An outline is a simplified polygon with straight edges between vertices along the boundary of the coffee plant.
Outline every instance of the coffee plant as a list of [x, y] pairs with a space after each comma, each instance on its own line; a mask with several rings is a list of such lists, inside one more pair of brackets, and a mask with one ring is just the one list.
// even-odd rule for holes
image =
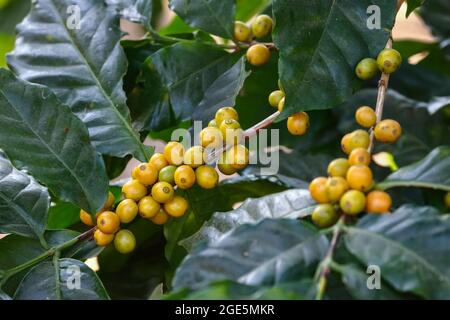
[[[450, 299], [450, 35], [450, 8], [448, 0], [405, 1], [387, 0], [208, 0], [169, 0], [168, 6], [175, 13], [168, 24], [160, 23], [167, 14], [167, 2], [157, 0], [1, 0], [0, 7], [0, 232], [0, 299]], [[407, 5], [407, 15], [417, 15], [430, 27], [436, 41], [393, 40], [391, 33], [400, 6]], [[146, 34], [136, 41], [126, 37], [120, 23], [129, 20]], [[165, 147], [155, 152], [154, 141], [165, 141]], [[132, 157], [139, 162], [129, 170], [124, 170]], [[267, 174], [268, 165], [277, 167]]]

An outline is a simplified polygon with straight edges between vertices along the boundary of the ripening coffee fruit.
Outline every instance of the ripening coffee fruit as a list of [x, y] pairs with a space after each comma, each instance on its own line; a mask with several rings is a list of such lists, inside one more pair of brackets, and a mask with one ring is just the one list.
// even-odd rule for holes
[[94, 232], [94, 239], [97, 245], [100, 246], [106, 246], [111, 243], [114, 239], [115, 235], [113, 234], [108, 234], [104, 233], [98, 229]]
[[234, 37], [237, 41], [242, 42], [248, 42], [251, 38], [251, 31], [250, 27], [245, 24], [244, 22], [240, 21], [236, 21], [234, 27]]
[[167, 144], [164, 149], [164, 156], [168, 163], [172, 165], [178, 166], [182, 164], [183, 162], [184, 154], [185, 150], [182, 144], [178, 142], [172, 141]]
[[220, 128], [221, 133], [224, 140], [229, 145], [233, 144], [233, 145], [238, 143], [241, 139], [243, 134], [243, 130], [241, 128], [240, 123], [233, 119], [226, 119], [221, 123]]
[[272, 107], [277, 108], [278, 108], [280, 102], [285, 96], [284, 92], [280, 90], [275, 90], [277, 91], [273, 91], [269, 96], [269, 103]]
[[174, 185], [175, 184], [174, 175], [177, 168], [176, 166], [169, 165], [165, 167], [159, 172], [159, 175], [158, 180], [162, 182], [166, 182], [172, 184], [170, 185]]
[[344, 178], [340, 177], [330, 177], [327, 181], [325, 186], [328, 199], [332, 202], [336, 202], [339, 201], [342, 196], [349, 188], [349, 186], [347, 182]]
[[235, 145], [227, 151], [227, 161], [231, 166], [233, 168], [236, 170], [241, 170], [245, 168], [249, 163], [249, 151], [245, 146], [241, 145]]
[[220, 128], [220, 126], [224, 120], [231, 119], [238, 121], [239, 121], [239, 117], [237, 111], [232, 107], [223, 107], [218, 110], [215, 115], [215, 121], [218, 128]]
[[116, 249], [119, 253], [126, 254], [131, 252], [135, 250], [136, 244], [136, 240], [134, 235], [131, 231], [127, 230], [120, 230], [116, 235], [114, 239], [114, 244]]
[[447, 192], [444, 198], [444, 202], [448, 209], [449, 207], [450, 209], [450, 192]]
[[175, 195], [173, 199], [170, 201], [164, 204], [164, 209], [167, 214], [173, 217], [177, 218], [183, 216], [186, 212], [188, 208], [188, 201], [184, 198], [180, 196], [176, 195]]
[[330, 202], [330, 198], [329, 200], [326, 190], [326, 188], [327, 178], [323, 177], [318, 177], [311, 181], [311, 182], [309, 186], [309, 190], [312, 197], [316, 202], [321, 204]]
[[348, 160], [344, 158], [340, 158], [333, 160], [328, 166], [327, 171], [328, 175], [332, 177], [341, 177], [345, 178], [350, 165]]
[[139, 182], [138, 180], [132, 180], [126, 183], [125, 183], [123, 187], [122, 188], [122, 194], [123, 192], [125, 198], [127, 199], [131, 199], [135, 201], [138, 201], [145, 196], [146, 196], [147, 192], [147, 187]]
[[145, 186], [153, 185], [158, 179], [158, 169], [153, 165], [149, 163], [143, 163], [139, 165], [138, 164], [135, 174], [135, 179]]
[[222, 153], [218, 161], [218, 168], [220, 172], [226, 175], [231, 175], [237, 172], [237, 170], [232, 167], [230, 163], [228, 163], [227, 158], [227, 153]]
[[364, 130], [360, 129], [353, 131], [350, 135], [350, 137], [348, 143], [348, 147], [350, 152], [354, 150], [354, 149], [361, 148], [367, 149], [369, 147], [370, 143], [370, 137], [368, 132]]
[[80, 210], [80, 219], [82, 222], [84, 224], [88, 226], [94, 226], [94, 223], [90, 214], [83, 210]]
[[356, 148], [350, 153], [348, 163], [352, 166], [360, 164], [363, 165], [369, 166], [369, 165], [371, 161], [371, 156], [367, 149], [361, 148]]
[[199, 186], [204, 189], [211, 189], [216, 187], [219, 181], [219, 177], [215, 169], [209, 166], [204, 165], [196, 169], [195, 173], [196, 177], [196, 181]]
[[201, 145], [205, 148], [217, 148], [223, 145], [223, 137], [221, 131], [218, 127], [213, 127], [209, 126], [205, 128], [200, 132], [200, 137]]
[[358, 108], [355, 114], [355, 118], [358, 124], [366, 128], [370, 128], [374, 126], [376, 124], [377, 118], [375, 111], [371, 108], [367, 106], [363, 106], [359, 108]]
[[377, 58], [377, 64], [380, 71], [387, 74], [390, 74], [394, 72], [398, 69], [402, 62], [402, 58], [400, 53], [397, 50], [393, 49], [383, 49], [379, 54]]
[[183, 161], [185, 165], [188, 165], [192, 167], [192, 168], [196, 168], [204, 164], [204, 150], [202, 146], [195, 146], [190, 148], [185, 152]]
[[333, 226], [338, 220], [339, 219], [339, 215], [332, 204], [321, 204], [316, 207], [313, 211], [311, 218], [313, 222], [317, 227], [321, 228], [325, 228]]
[[380, 121], [375, 127], [374, 132], [375, 139], [380, 142], [385, 143], [392, 143], [398, 140], [400, 137], [402, 133], [402, 129], [400, 125], [397, 121], [390, 119]]
[[108, 234], [112, 234], [116, 233], [119, 229], [120, 225], [120, 219], [119, 219], [118, 215], [113, 212], [109, 211], [106, 211], [102, 213], [97, 217], [97, 225], [98, 229], [104, 233]]
[[364, 210], [366, 201], [365, 196], [361, 191], [355, 190], [349, 190], [341, 197], [340, 202], [340, 207], [342, 211], [346, 214], [351, 215], [356, 215], [360, 213]]
[[365, 192], [369, 190], [373, 187], [373, 175], [371, 170], [368, 166], [364, 165], [355, 165], [350, 167], [346, 175], [346, 179], [351, 189], [353, 189]]
[[355, 72], [358, 77], [359, 78], [363, 80], [369, 80], [373, 78], [378, 72], [378, 66], [376, 60], [371, 58], [365, 58], [359, 62], [355, 69]]
[[158, 171], [162, 170], [163, 168], [169, 165], [163, 154], [159, 153], [154, 153], [150, 159], [149, 163], [153, 165]]
[[273, 21], [271, 17], [267, 15], [258, 15], [252, 24], [252, 31], [253, 35], [257, 38], [262, 38], [266, 36], [272, 31]]
[[366, 212], [371, 213], [388, 213], [390, 210], [392, 204], [392, 200], [390, 196], [390, 195], [385, 192], [381, 191], [372, 191], [366, 195]]
[[134, 220], [137, 215], [139, 210], [136, 202], [130, 199], [126, 199], [122, 201], [121, 201], [117, 207], [116, 210], [116, 214], [117, 214], [119, 218], [121, 223], [129, 223]]
[[247, 60], [251, 65], [258, 66], [262, 65], [267, 63], [270, 57], [270, 51], [268, 47], [263, 44], [256, 44], [254, 45], [253, 45], [248, 49], [246, 54]]
[[169, 217], [169, 215], [162, 209], [159, 210], [159, 211], [151, 220], [154, 224], [159, 225], [163, 225], [168, 221]]
[[347, 133], [349, 134], [344, 135], [342, 139], [341, 140], [341, 148], [344, 153], [349, 154], [350, 154], [351, 150], [350, 149], [349, 143], [350, 141], [351, 133]]
[[109, 191], [107, 200], [102, 209], [101, 212], [106, 211], [112, 208], [115, 202], [115, 197], [113, 193]]
[[165, 203], [173, 199], [174, 195], [174, 190], [171, 184], [170, 184], [166, 182], [158, 182], [152, 187], [151, 194], [154, 200], [160, 203]]
[[208, 126], [209, 127], [217, 127], [217, 125], [215, 119], [211, 119], [213, 120], [209, 121]]
[[182, 165], [175, 170], [174, 179], [177, 186], [181, 189], [188, 189], [192, 187], [195, 184], [196, 180], [196, 176], [194, 171], [193, 168], [187, 165]]
[[283, 97], [280, 101], [278, 105], [278, 111], [281, 112], [283, 111], [285, 103], [285, 97]]
[[287, 123], [287, 127], [289, 132], [293, 135], [300, 136], [305, 134], [309, 127], [309, 117], [307, 113], [303, 112], [298, 112], [288, 118]]
[[159, 202], [158, 202], [150, 196], [146, 196], [139, 201], [138, 207], [138, 211], [141, 217], [145, 219], [150, 219], [154, 217], [159, 211], [161, 206]]

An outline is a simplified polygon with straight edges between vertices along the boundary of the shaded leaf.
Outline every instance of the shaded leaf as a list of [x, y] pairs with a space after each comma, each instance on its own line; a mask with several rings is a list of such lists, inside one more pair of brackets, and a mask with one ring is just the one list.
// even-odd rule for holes
[[67, 228], [80, 221], [80, 209], [76, 206], [70, 203], [59, 201], [51, 204], [48, 217], [47, 229], [62, 229]]
[[125, 19], [133, 22], [142, 24], [147, 27], [151, 26], [152, 20], [153, 0], [106, 0], [107, 5], [113, 6], [120, 12], [121, 16]]
[[251, 1], [245, 0], [236, 0], [236, 20], [245, 21], [249, 20], [251, 18], [258, 13], [262, 12], [265, 9], [273, 2], [270, 0], [255, 0]]
[[450, 3], [445, 0], [430, 0], [424, 2], [421, 8], [420, 12], [421, 16], [428, 26], [429, 25], [431, 27], [433, 34], [443, 39], [447, 39], [450, 38]]
[[418, 8], [426, 1], [424, 0], [407, 0], [407, 10], [406, 17], [407, 17]]

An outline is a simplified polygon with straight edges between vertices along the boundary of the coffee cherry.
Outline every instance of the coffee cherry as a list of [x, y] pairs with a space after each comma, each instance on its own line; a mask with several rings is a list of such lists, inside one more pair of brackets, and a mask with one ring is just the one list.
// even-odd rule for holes
[[359, 79], [366, 80], [372, 79], [377, 73], [378, 71], [378, 68], [376, 60], [371, 58], [366, 58], [362, 60], [361, 60], [356, 67], [355, 72]]
[[362, 165], [356, 165], [350, 167], [347, 173], [346, 179], [351, 189], [353, 189], [365, 192], [371, 189], [373, 185], [373, 176], [372, 172], [368, 166]]
[[108, 192], [108, 197], [106, 202], [103, 207], [104, 208], [100, 211], [106, 211], [112, 208], [115, 203], [115, 197], [113, 193], [112, 192]]
[[158, 169], [153, 165], [149, 163], [143, 163], [138, 166], [138, 168], [135, 173], [136, 179], [138, 181], [143, 185], [146, 186], [153, 185], [158, 179]]
[[342, 196], [349, 188], [349, 186], [347, 182], [344, 178], [340, 177], [332, 177], [327, 180], [327, 181], [325, 186], [328, 199], [332, 202], [336, 202], [339, 201]]
[[[154, 200], [160, 203], [165, 203], [173, 199], [174, 195], [174, 190], [171, 184], [170, 184], [166, 182], [158, 182], [152, 187], [151, 194]], [[176, 172], [175, 174], [175, 181], [176, 179]], [[186, 167], [190, 168], [191, 167], [185, 166]]]
[[253, 35], [257, 38], [262, 38], [266, 36], [272, 31], [273, 21], [271, 17], [267, 15], [258, 15], [252, 25], [252, 31]]
[[149, 163], [153, 165], [159, 171], [163, 169], [165, 167], [169, 165], [163, 154], [159, 153], [155, 153], [150, 159]]
[[162, 209], [159, 210], [159, 211], [151, 220], [154, 224], [159, 225], [163, 225], [168, 221], [169, 217], [167, 213]]
[[218, 183], [219, 179], [219, 177], [215, 169], [209, 166], [200, 166], [195, 172], [197, 184], [202, 188], [205, 189], [211, 189], [216, 187]]
[[208, 124], [208, 127], [217, 127], [217, 125], [215, 119], [211, 120]]
[[389, 74], [390, 74], [396, 71], [401, 64], [402, 63], [402, 59], [401, 55], [397, 50], [393, 49], [383, 49], [379, 54], [377, 58], [377, 62], [379, 70], [384, 73]]
[[118, 216], [118, 215], [113, 212], [109, 211], [106, 211], [102, 213], [97, 217], [97, 225], [98, 229], [104, 233], [110, 234], [114, 234], [115, 233], [119, 230], [120, 224], [120, 220]]
[[227, 158], [227, 154], [223, 152], [218, 161], [218, 168], [220, 172], [226, 175], [231, 175], [235, 173], [236, 173], [237, 170], [232, 167], [230, 163], [228, 163]]
[[130, 199], [126, 199], [119, 203], [119, 204], [116, 209], [116, 214], [117, 214], [119, 218], [121, 223], [129, 223], [134, 220], [138, 213], [138, 206], [135, 201], [134, 201]]
[[339, 158], [334, 160], [328, 165], [327, 171], [328, 175], [332, 177], [346, 177], [346, 174], [350, 166], [350, 165], [347, 159], [343, 158]]
[[355, 190], [351, 190], [349, 191], [348, 191], [341, 197], [340, 202], [340, 207], [342, 211], [346, 214], [351, 215], [356, 215], [360, 213], [364, 210], [366, 201], [365, 196], [361, 191]]
[[145, 196], [146, 196], [147, 192], [147, 188], [137, 180], [132, 180], [126, 183], [125, 183], [123, 187], [122, 188], [122, 194], [123, 192], [125, 198], [127, 199], [131, 199], [135, 201], [138, 201]]
[[390, 196], [390, 195], [385, 192], [381, 191], [372, 191], [366, 195], [366, 212], [373, 213], [388, 213], [390, 210], [392, 204], [392, 200]]
[[195, 146], [190, 148], [185, 152], [183, 161], [185, 165], [188, 165], [192, 167], [192, 168], [196, 168], [204, 164], [204, 150], [202, 146]]
[[231, 166], [233, 168], [236, 170], [241, 170], [245, 168], [249, 163], [249, 152], [247, 148], [245, 146], [241, 145], [235, 145], [227, 151], [227, 153], [226, 157], [227, 161]]
[[246, 56], [248, 61], [251, 65], [258, 66], [262, 65], [267, 63], [270, 57], [270, 51], [265, 45], [261, 44], [255, 44], [250, 47], [247, 51], [247, 52]]
[[234, 38], [238, 41], [243, 42], [247, 42], [250, 40], [251, 36], [251, 31], [249, 27], [243, 22], [239, 21], [236, 21], [234, 27]]
[[221, 131], [218, 127], [205, 127], [200, 133], [200, 137], [201, 145], [205, 148], [217, 148], [223, 145], [223, 137]]
[[243, 132], [240, 125], [236, 120], [232, 119], [227, 119], [222, 122], [220, 126], [220, 129], [222, 136], [228, 145], [240, 143], [238, 142], [242, 139]]
[[280, 101], [278, 105], [278, 111], [281, 113], [283, 111], [285, 103], [285, 97], [283, 97]]
[[220, 126], [224, 120], [231, 119], [238, 121], [239, 121], [239, 117], [237, 111], [232, 107], [223, 107], [218, 110], [215, 115], [215, 120], [217, 127], [221, 127]]
[[357, 148], [362, 148], [366, 149], [369, 147], [370, 143], [370, 137], [367, 131], [359, 129], [360, 130], [356, 130], [350, 134], [350, 138], [348, 144], [350, 151], [350, 152]]
[[83, 210], [80, 210], [80, 215], [79, 215], [81, 222], [88, 226], [94, 226], [94, 223], [90, 214]]
[[450, 209], [450, 192], [447, 192], [444, 198], [444, 202], [448, 209], [449, 207]]
[[293, 135], [300, 136], [305, 134], [309, 127], [309, 117], [307, 113], [303, 112], [298, 112], [288, 118], [287, 123], [287, 127], [289, 132]]
[[313, 222], [317, 227], [321, 228], [325, 228], [330, 227], [335, 224], [338, 220], [339, 219], [339, 215], [334, 208], [334, 206], [330, 204], [321, 204], [316, 207], [313, 212], [311, 218]]
[[371, 160], [371, 156], [367, 149], [361, 148], [356, 148], [350, 153], [348, 163], [352, 166], [357, 165], [359, 164], [368, 166], [370, 164]]
[[119, 253], [126, 254], [131, 252], [135, 250], [136, 244], [136, 240], [134, 235], [131, 231], [127, 230], [120, 230], [116, 235], [114, 239], [114, 244], [116, 249]]
[[392, 143], [398, 140], [400, 137], [402, 133], [402, 129], [400, 125], [397, 121], [390, 119], [380, 121], [375, 127], [374, 132], [375, 139], [380, 142], [385, 143]]
[[195, 184], [196, 180], [196, 176], [194, 171], [192, 167], [186, 165], [182, 165], [176, 169], [174, 176], [174, 179], [177, 186], [181, 189], [188, 189], [190, 188]]
[[159, 202], [158, 202], [150, 196], [146, 196], [139, 201], [138, 208], [139, 213], [142, 218], [146, 219], [150, 219], [154, 217], [159, 212], [160, 208], [161, 207]]
[[165, 167], [159, 172], [159, 181], [162, 182], [166, 182], [172, 185], [174, 185], [175, 184], [174, 175], [177, 168], [178, 167], [170, 165]]
[[273, 91], [269, 96], [269, 103], [272, 107], [277, 108], [278, 108], [280, 102], [285, 96], [284, 92], [280, 90], [275, 90], [277, 91]]
[[367, 106], [363, 106], [359, 108], [358, 109], [355, 114], [355, 118], [358, 124], [366, 128], [370, 128], [374, 126], [376, 124], [377, 118], [375, 111], [371, 108]]
[[164, 149], [164, 156], [168, 163], [172, 165], [178, 166], [182, 164], [185, 150], [182, 144], [178, 142], [172, 141], [167, 144]]
[[309, 186], [309, 190], [312, 197], [317, 203], [321, 203], [321, 204], [330, 202], [330, 198], [329, 200], [326, 190], [326, 188], [327, 178], [323, 177], [318, 177], [311, 181], [311, 182]]
[[108, 234], [104, 233], [98, 229], [94, 232], [94, 239], [97, 245], [100, 246], [106, 246], [111, 243], [114, 239], [115, 235], [113, 234]]
[[173, 217], [177, 218], [183, 216], [186, 212], [188, 208], [188, 201], [184, 198], [180, 196], [176, 195], [172, 200], [164, 204], [164, 209], [167, 214]]
[[350, 154], [351, 151], [349, 143], [350, 143], [351, 133], [347, 133], [349, 134], [344, 135], [341, 141], [341, 148], [344, 153], [349, 154]]

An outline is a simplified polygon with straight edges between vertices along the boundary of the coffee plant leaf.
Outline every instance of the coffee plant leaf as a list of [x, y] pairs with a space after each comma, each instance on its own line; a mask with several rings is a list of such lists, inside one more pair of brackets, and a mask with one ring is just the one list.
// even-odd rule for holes
[[115, 8], [119, 11], [122, 18], [130, 21], [136, 23], [142, 24], [147, 27], [151, 26], [152, 18], [153, 4], [153, 0], [106, 0], [106, 4], [110, 6]]
[[407, 8], [406, 17], [407, 17], [418, 8], [426, 1], [424, 0], [407, 0]]
[[271, 5], [272, 1], [270, 0], [255, 0], [251, 1], [243, 0], [236, 0], [236, 20], [242, 21], [246, 21], [248, 20], [260, 12], [262, 12]]
[[432, 1], [424, 1], [423, 5], [420, 10], [420, 14], [422, 18], [428, 26], [430, 26], [433, 33], [435, 35], [442, 39], [446, 39], [450, 38], [450, 3], [445, 0], [434, 0]]

